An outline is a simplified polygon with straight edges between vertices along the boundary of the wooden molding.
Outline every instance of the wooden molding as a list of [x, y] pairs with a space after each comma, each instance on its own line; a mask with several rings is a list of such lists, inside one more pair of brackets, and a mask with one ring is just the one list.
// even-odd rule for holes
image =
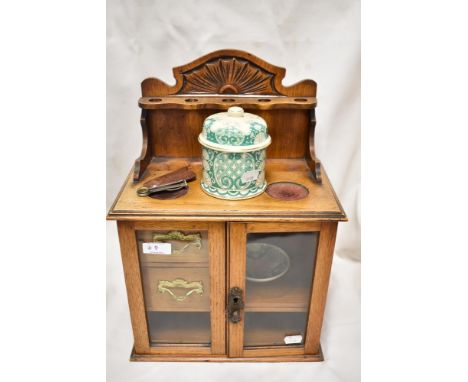
[[231, 357], [220, 355], [205, 356], [203, 355], [199, 356], [189, 355], [165, 355], [143, 354], [137, 354], [134, 349], [131, 351], [130, 361], [137, 362], [270, 362], [320, 362], [324, 360], [322, 349], [319, 347], [319, 353], [311, 355], [307, 354], [288, 355], [278, 356], [262, 356], [254, 355], [250, 357]]
[[308, 110], [316, 106], [317, 101], [315, 97], [282, 97], [250, 96], [228, 95], [224, 97], [208, 95], [196, 96], [196, 98], [186, 95], [179, 95], [175, 96], [167, 96], [159, 98], [151, 97], [140, 97], [138, 104], [142, 109], [157, 110], [177, 109], [190, 110], [195, 110], [204, 109], [224, 111], [231, 106], [239, 106], [251, 110], [268, 110], [289, 108], [292, 109], [304, 109]]

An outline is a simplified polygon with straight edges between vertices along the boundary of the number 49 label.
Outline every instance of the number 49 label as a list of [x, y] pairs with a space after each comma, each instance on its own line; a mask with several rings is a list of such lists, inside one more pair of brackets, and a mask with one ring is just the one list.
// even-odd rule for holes
[[171, 250], [171, 244], [169, 243], [150, 242], [146, 243], [143, 243], [143, 253], [146, 254], [171, 255], [172, 251]]

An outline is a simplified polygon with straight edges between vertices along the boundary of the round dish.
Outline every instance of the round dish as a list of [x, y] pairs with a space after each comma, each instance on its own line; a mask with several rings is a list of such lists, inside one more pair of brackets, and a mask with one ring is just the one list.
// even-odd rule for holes
[[277, 182], [269, 184], [266, 190], [266, 192], [270, 197], [281, 200], [290, 201], [295, 200], [299, 200], [307, 197], [310, 191], [304, 186], [300, 184], [293, 182], [285, 182]]
[[269, 282], [277, 279], [284, 275], [288, 270], [290, 265], [290, 261], [289, 257], [285, 251], [279, 247], [271, 244], [263, 243], [252, 243], [247, 244], [246, 275], [247, 280], [254, 282]]

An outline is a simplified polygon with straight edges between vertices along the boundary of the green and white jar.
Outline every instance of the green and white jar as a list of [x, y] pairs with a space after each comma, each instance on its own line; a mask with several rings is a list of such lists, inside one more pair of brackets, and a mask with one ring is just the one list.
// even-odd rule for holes
[[216, 113], [206, 118], [203, 125], [203, 129], [198, 139], [202, 146], [203, 170], [203, 176], [201, 182], [202, 189], [211, 196], [223, 199], [235, 200], [252, 198], [262, 193], [267, 185], [265, 178], [265, 156], [266, 147], [270, 145], [271, 141], [265, 120], [256, 115], [247, 113], [240, 107], [230, 107], [227, 112]]

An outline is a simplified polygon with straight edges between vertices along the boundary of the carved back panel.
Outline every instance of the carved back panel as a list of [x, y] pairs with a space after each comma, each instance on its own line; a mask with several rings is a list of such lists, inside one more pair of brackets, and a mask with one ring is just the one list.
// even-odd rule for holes
[[226, 94], [247, 95], [296, 96], [316, 97], [316, 83], [312, 80], [305, 80], [288, 87], [281, 85], [286, 72], [284, 68], [275, 66], [249, 53], [237, 50], [220, 50], [206, 55], [188, 64], [174, 68], [173, 73], [177, 84], [171, 86], [156, 78], [148, 78], [142, 82], [142, 93], [143, 97], [161, 96], [183, 94], [193, 94], [216, 95]]
[[[236, 105], [242, 105], [246, 111], [258, 114], [267, 121], [272, 142], [267, 151], [267, 158], [306, 158], [316, 178], [320, 181], [319, 162], [315, 157], [313, 146], [313, 139], [315, 124], [314, 105], [304, 109], [295, 104], [306, 100], [297, 97], [316, 97], [316, 83], [312, 80], [305, 80], [290, 86], [283, 86], [282, 82], [286, 69], [272, 65], [261, 59], [246, 52], [235, 50], [220, 50], [206, 55], [188, 64], [172, 69], [176, 82], [173, 87], [156, 78], [147, 78], [142, 83], [142, 96], [146, 98], [146, 102], [139, 102], [143, 109], [141, 121], [143, 132], [143, 146], [141, 155], [135, 163], [134, 181], [138, 181], [153, 157], [161, 157], [200, 158], [201, 148], [197, 138], [202, 128], [203, 122], [208, 115], [227, 109], [229, 105], [221, 101], [235, 101], [224, 98], [245, 97], [255, 100], [253, 105], [242, 104], [242, 99], [235, 99]], [[152, 100], [156, 100], [156, 105], [147, 104]], [[219, 100], [217, 105], [213, 104], [213, 99]], [[167, 104], [166, 99], [171, 99], [173, 103]], [[158, 101], [164, 101], [158, 106]]]

